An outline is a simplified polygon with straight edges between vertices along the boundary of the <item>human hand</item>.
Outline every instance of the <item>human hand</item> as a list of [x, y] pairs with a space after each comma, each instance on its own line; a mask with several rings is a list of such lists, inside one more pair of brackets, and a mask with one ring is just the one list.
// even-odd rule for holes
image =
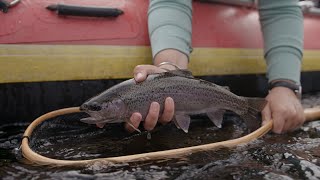
[[[149, 74], [158, 73], [164, 72], [168, 70], [184, 69], [188, 69], [188, 56], [180, 51], [173, 49], [166, 49], [159, 52], [154, 58], [154, 63], [158, 66], [150, 65], [139, 65], [135, 67], [134, 72], [134, 78], [137, 82], [141, 82], [145, 80]], [[164, 124], [171, 121], [173, 117], [174, 113], [174, 102], [172, 98], [169, 97], [165, 99], [163, 114], [159, 117], [160, 107], [159, 102], [152, 102], [149, 111], [148, 115], [146, 117], [144, 124], [144, 128], [149, 131], [153, 129], [156, 126], [157, 122]], [[130, 118], [130, 121], [134, 127], [131, 127], [127, 122], [125, 126], [127, 130], [131, 132], [134, 131], [134, 128], [137, 128], [142, 120], [142, 115], [138, 112], [134, 112]], [[171, 64], [164, 64], [159, 67], [162, 62], [169, 62], [173, 64]], [[172, 65], [175, 64], [176, 66]]]
[[273, 120], [273, 127], [272, 132], [279, 134], [288, 132], [293, 131], [301, 126], [305, 122], [305, 118], [303, 108], [299, 99], [298, 99], [293, 91], [285, 87], [276, 87], [271, 90], [266, 98], [268, 103], [262, 112], [262, 125], [266, 124], [268, 120]]
[[[165, 124], [171, 121], [173, 117], [174, 113], [174, 102], [172, 98], [171, 97], [167, 97], [165, 101], [163, 114], [161, 116], [159, 115], [160, 111], [160, 104], [157, 102], [153, 102], [151, 103], [148, 115], [146, 117], [144, 124], [144, 128], [149, 131], [150, 131], [156, 126], [157, 122], [159, 122], [163, 124]], [[163, 67], [159, 67], [152, 65], [139, 65], [135, 67], [134, 72], [134, 78], [137, 82], [141, 82], [145, 80], [149, 74], [165, 72], [168, 70], [173, 70], [177, 69], [173, 66], [166, 66], [164, 70]], [[130, 121], [135, 128], [138, 128], [140, 123], [142, 120], [142, 115], [138, 112], [134, 112], [130, 118]], [[129, 132], [133, 132], [134, 128], [132, 127], [127, 123], [126, 122], [125, 127]]]

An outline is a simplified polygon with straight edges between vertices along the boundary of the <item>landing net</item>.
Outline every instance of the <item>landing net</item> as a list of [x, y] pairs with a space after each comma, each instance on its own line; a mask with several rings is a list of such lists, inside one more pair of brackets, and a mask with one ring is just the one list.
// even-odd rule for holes
[[[41, 165], [64, 166], [85, 166], [96, 162], [111, 163], [124, 163], [142, 161], [179, 158], [187, 156], [193, 153], [204, 151], [212, 151], [224, 148], [232, 148], [238, 145], [247, 143], [260, 137], [269, 131], [272, 127], [272, 121], [266, 124], [255, 131], [240, 138], [228, 137], [232, 140], [225, 140], [219, 141], [219, 135], [224, 133], [207, 134], [208, 139], [215, 135], [219, 142], [210, 143], [206, 138], [202, 138], [199, 143], [194, 143], [191, 141], [199, 141], [193, 137], [192, 130], [187, 134], [173, 127], [167, 128], [154, 132], [151, 140], [147, 140], [146, 133], [132, 135], [126, 132], [120, 124], [109, 125], [102, 129], [80, 122], [79, 119], [88, 116], [80, 111], [78, 106], [54, 111], [47, 113], [33, 121], [28, 127], [24, 133], [21, 147], [23, 156], [32, 162]], [[211, 124], [204, 124], [211, 131], [216, 131], [216, 129], [210, 129]], [[174, 146], [167, 143], [168, 137], [173, 142]], [[173, 139], [176, 137], [180, 137], [180, 139]], [[191, 139], [185, 142], [184, 139]], [[163, 137], [166, 133], [167, 137]]]

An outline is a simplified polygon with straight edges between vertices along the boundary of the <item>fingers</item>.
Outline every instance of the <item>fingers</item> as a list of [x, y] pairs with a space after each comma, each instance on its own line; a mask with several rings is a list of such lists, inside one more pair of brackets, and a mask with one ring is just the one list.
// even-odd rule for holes
[[[271, 118], [273, 121], [273, 127], [272, 131], [277, 134], [284, 133], [296, 130], [298, 128], [303, 124], [305, 120], [303, 108], [300, 101], [295, 95], [292, 90], [282, 87], [277, 87], [272, 89], [267, 97], [268, 103], [268, 109], [263, 110], [264, 118]], [[264, 122], [265, 124], [265, 119]]]
[[305, 121], [305, 118], [302, 106], [301, 105], [298, 101], [297, 103], [293, 103], [294, 106], [287, 112], [287, 121], [283, 129], [285, 131], [293, 131], [297, 129], [301, 126], [302, 126]]
[[155, 102], [152, 102], [150, 107], [149, 112], [147, 116], [145, 121], [144, 128], [149, 131], [153, 129], [156, 125], [158, 120], [158, 118], [160, 123], [165, 124], [171, 121], [173, 117], [174, 113], [174, 102], [172, 98], [171, 97], [167, 97], [169, 98], [166, 98], [164, 106], [164, 111], [160, 119], [159, 117], [160, 107], [159, 103]]
[[166, 98], [165, 102], [164, 109], [163, 113], [160, 119], [159, 120], [160, 123], [165, 124], [169, 122], [173, 119], [174, 113], [174, 102], [172, 98], [171, 97], [167, 97], [169, 98]]
[[[160, 119], [159, 118], [160, 108], [160, 107], [159, 103], [155, 102], [151, 103], [151, 104], [148, 115], [147, 115], [145, 120], [144, 127], [145, 129], [150, 131], [151, 130], [156, 126], [158, 120], [158, 118], [160, 120], [158, 121], [164, 124], [168, 122], [172, 119], [174, 112], [174, 103], [172, 98], [167, 98], [165, 101], [164, 109], [164, 113]], [[134, 78], [136, 82], [141, 82], [145, 80], [149, 74], [151, 74], [165, 72], [166, 70], [153, 65], [139, 65], [134, 68]], [[137, 113], [135, 115], [135, 113], [131, 116], [130, 121], [132, 122], [133, 126], [137, 128], [142, 118], [141, 114]], [[126, 125], [126, 129], [131, 132], [135, 130], [127, 124]]]
[[268, 121], [272, 120], [270, 106], [269, 108], [269, 104], [267, 104], [263, 110], [262, 113], [262, 126], [266, 124]]
[[304, 112], [304, 110], [301, 103], [300, 102], [300, 101], [296, 103], [295, 106], [297, 110], [297, 116], [296, 116], [298, 120], [297, 122], [298, 122], [297, 126], [299, 127], [303, 125], [305, 123], [306, 119]]
[[149, 74], [151, 74], [165, 72], [165, 70], [153, 65], [139, 65], [134, 68], [134, 78], [136, 82], [141, 82], [145, 80]]
[[285, 113], [286, 117], [287, 117], [285, 121], [285, 123], [283, 127], [283, 132], [287, 132], [295, 130], [298, 127], [299, 123], [299, 118], [297, 117], [298, 115], [297, 110], [294, 105], [292, 108], [286, 110]]
[[281, 119], [279, 119], [279, 115], [277, 115], [277, 112], [273, 112], [272, 114], [269, 104], [269, 102], [263, 110], [262, 113], [262, 125], [265, 125], [268, 121], [273, 120], [273, 127], [272, 131], [275, 133], [279, 134], [282, 133], [283, 128], [284, 124], [284, 121]]
[[159, 103], [155, 102], [152, 102], [150, 106], [149, 112], [147, 116], [146, 117], [144, 125], [144, 127], [147, 131], [151, 131], [156, 125], [159, 117], [160, 107]]
[[[160, 104], [156, 102], [152, 102], [150, 106], [149, 111], [145, 119], [144, 126], [145, 130], [149, 131], [153, 130], [159, 120], [160, 123], [165, 124], [171, 121], [174, 115], [174, 102], [172, 98], [170, 97], [169, 97], [165, 99], [164, 110], [163, 114], [160, 119], [159, 117], [160, 109]], [[140, 113], [133, 113], [130, 119], [130, 121], [135, 128], [138, 128], [139, 125], [142, 120], [142, 117]], [[134, 132], [134, 130], [130, 125], [126, 123], [125, 126], [126, 129], [130, 132]]]
[[[130, 118], [130, 121], [132, 124], [136, 129], [138, 128], [140, 123], [142, 119], [142, 115], [141, 114], [136, 112], [135, 114], [134, 112]], [[133, 127], [132, 127], [127, 123], [125, 123], [125, 129], [129, 132], [133, 132], [135, 131]]]
[[284, 129], [286, 121], [287, 121], [287, 118], [284, 118], [281, 114], [281, 112], [275, 112], [272, 114], [273, 122], [274, 120], [273, 127], [272, 131], [277, 134], [285, 133], [285, 129]]

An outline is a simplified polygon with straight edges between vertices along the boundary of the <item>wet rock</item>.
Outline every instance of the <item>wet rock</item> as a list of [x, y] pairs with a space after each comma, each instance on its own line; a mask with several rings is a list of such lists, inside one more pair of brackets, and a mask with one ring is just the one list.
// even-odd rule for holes
[[284, 175], [273, 173], [272, 172], [267, 174], [264, 176], [264, 179], [266, 180], [293, 180], [291, 177]]
[[320, 167], [310, 162], [305, 160], [301, 160], [300, 164], [301, 168], [301, 170], [305, 172], [306, 179], [307, 178], [313, 180], [313, 179], [316, 180], [320, 179]]
[[320, 167], [313, 163], [295, 155], [289, 153], [285, 153], [284, 156], [286, 159], [294, 165], [295, 170], [297, 170], [302, 177], [312, 180], [315, 180], [320, 179]]
[[278, 163], [279, 165], [278, 169], [282, 171], [283, 172], [288, 172], [292, 169], [293, 165], [292, 164], [280, 163], [282, 162]]

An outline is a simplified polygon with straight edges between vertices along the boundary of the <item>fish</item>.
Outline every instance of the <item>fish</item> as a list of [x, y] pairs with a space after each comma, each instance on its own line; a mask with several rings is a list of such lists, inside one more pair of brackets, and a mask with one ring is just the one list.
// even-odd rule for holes
[[237, 114], [248, 124], [257, 121], [257, 116], [263, 109], [267, 103], [266, 98], [254, 97], [247, 97], [239, 96], [233, 93], [227, 88], [214, 83], [193, 77], [191, 72], [187, 70], [175, 70], [166, 72], [154, 74], [150, 74], [145, 81], [137, 83], [133, 78], [120, 83], [87, 100], [80, 106], [80, 110], [90, 115], [90, 117], [81, 119], [82, 122], [90, 124], [96, 124], [103, 127], [107, 123], [117, 123], [126, 122], [136, 130], [139, 131], [141, 130], [134, 128], [130, 120], [130, 116], [135, 112], [141, 113], [143, 121], [146, 117], [151, 103], [157, 101], [160, 105], [160, 116], [163, 112], [165, 99], [169, 97], [173, 98], [175, 105], [175, 111], [173, 120], [177, 127], [187, 133], [189, 129], [191, 119], [190, 115], [206, 114], [216, 127], [221, 128], [224, 114], [227, 111], [231, 111]]

